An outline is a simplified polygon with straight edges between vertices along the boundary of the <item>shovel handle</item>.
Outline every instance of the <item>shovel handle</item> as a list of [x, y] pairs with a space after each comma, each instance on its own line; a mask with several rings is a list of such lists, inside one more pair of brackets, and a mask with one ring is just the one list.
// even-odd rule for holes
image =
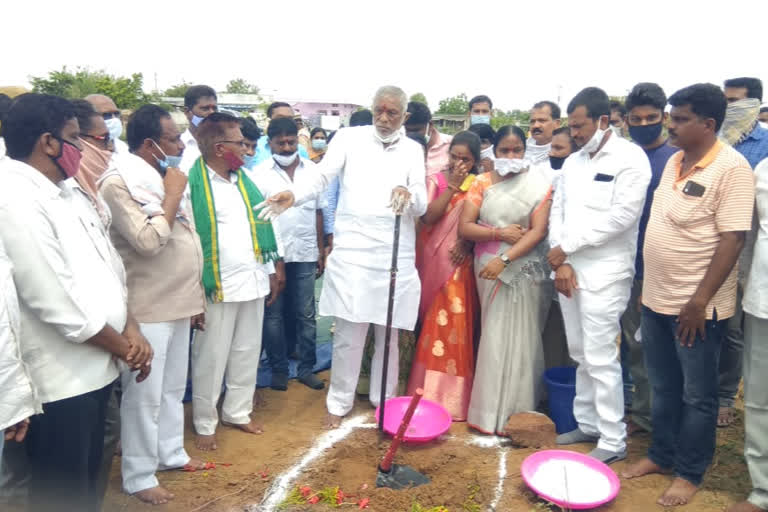
[[389, 472], [391, 467], [394, 456], [400, 444], [409, 425], [416, 408], [423, 395], [423, 390], [419, 388], [415, 392], [411, 400], [395, 436], [380, 465], [380, 469], [385, 472]]

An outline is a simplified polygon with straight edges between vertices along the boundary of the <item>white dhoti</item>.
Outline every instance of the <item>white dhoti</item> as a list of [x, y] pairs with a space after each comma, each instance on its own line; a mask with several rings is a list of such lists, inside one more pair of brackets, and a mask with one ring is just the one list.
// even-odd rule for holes
[[209, 304], [206, 314], [206, 329], [196, 333], [192, 348], [193, 422], [196, 432], [200, 435], [214, 435], [218, 419], [216, 406], [221, 392], [222, 380], [226, 382], [226, 391], [222, 409], [222, 421], [234, 424], [246, 424], [250, 422], [261, 347], [265, 298], [250, 301]]
[[[331, 373], [331, 382], [326, 401], [329, 413], [338, 416], [344, 416], [353, 408], [354, 401], [369, 324], [351, 322], [337, 317], [334, 337]], [[374, 324], [375, 348], [372, 360], [370, 393], [369, 398], [374, 407], [379, 405], [384, 354], [384, 341], [386, 330], [385, 326]], [[391, 337], [387, 378], [386, 399], [394, 397], [398, 384], [398, 337], [399, 331], [391, 328]]]
[[633, 279], [622, 279], [596, 291], [581, 289], [575, 290], [570, 300], [560, 293], [559, 297], [570, 355], [578, 364], [576, 375], [576, 396], [574, 402], [574, 415], [583, 433], [599, 437], [598, 448], [621, 453], [626, 447], [626, 426], [623, 421], [624, 413], [623, 383], [617, 341], [620, 330], [620, 317], [626, 309]]
[[135, 383], [136, 372], [124, 371], [121, 376], [123, 392], [121, 406], [122, 449], [121, 470], [124, 491], [131, 494], [159, 485], [155, 473], [159, 470], [183, 467], [191, 460], [184, 448], [184, 413], [182, 401], [186, 386], [190, 319], [186, 318], [177, 321], [140, 324], [141, 331], [154, 350], [151, 373], [142, 383]]

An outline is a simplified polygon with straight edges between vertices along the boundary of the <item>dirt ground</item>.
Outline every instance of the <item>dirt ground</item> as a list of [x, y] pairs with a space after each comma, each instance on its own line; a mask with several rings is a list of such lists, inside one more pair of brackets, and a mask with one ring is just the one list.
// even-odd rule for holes
[[[463, 423], [455, 423], [445, 439], [421, 446], [403, 446], [395, 462], [411, 465], [433, 479], [430, 485], [403, 491], [375, 488], [376, 465], [389, 443], [379, 441], [377, 432], [371, 428], [354, 429], [347, 438], [335, 444], [300, 473], [292, 485], [308, 486], [314, 490], [339, 486], [344, 493], [356, 496], [339, 509], [357, 510], [356, 499], [369, 498], [369, 511], [401, 512], [426, 511], [433, 507], [446, 506], [450, 512], [488, 511], [496, 496], [501, 453], [506, 452], [506, 474], [496, 511], [555, 511], [561, 509], [537, 499], [525, 486], [520, 476], [520, 466], [525, 457], [536, 450], [494, 446], [486, 447], [468, 444], [476, 435]], [[104, 507], [105, 511], [141, 511], [151, 509], [173, 512], [258, 511], [257, 506], [281, 473], [297, 462], [323, 432], [322, 423], [325, 413], [325, 391], [313, 391], [292, 380], [287, 392], [262, 391], [267, 403], [256, 410], [257, 417], [264, 422], [265, 434], [258, 436], [225, 427], [218, 428], [218, 451], [206, 454], [195, 450], [191, 428], [187, 428], [187, 448], [191, 454], [218, 464], [215, 469], [192, 473], [176, 471], [160, 473], [159, 479], [177, 498], [170, 503], [159, 507], [146, 505], [120, 491], [120, 457], [114, 459], [111, 481]], [[720, 511], [729, 504], [744, 497], [751, 486], [743, 457], [743, 424], [741, 416], [732, 428], [718, 430], [718, 449], [714, 463], [693, 503], [678, 510], [703, 512]], [[664, 510], [654, 502], [668, 484], [669, 477], [651, 476], [633, 481], [623, 481], [618, 499], [598, 510], [622, 512]], [[649, 440], [648, 435], [638, 435], [630, 439], [630, 462], [644, 454]], [[284, 505], [283, 511], [326, 511], [337, 507], [318, 505]], [[361, 398], [350, 415], [368, 414], [373, 423], [372, 407]], [[619, 473], [626, 463], [618, 463], [611, 467]], [[592, 447], [578, 445], [575, 450], [586, 452]], [[327, 382], [326, 372], [319, 375]]]

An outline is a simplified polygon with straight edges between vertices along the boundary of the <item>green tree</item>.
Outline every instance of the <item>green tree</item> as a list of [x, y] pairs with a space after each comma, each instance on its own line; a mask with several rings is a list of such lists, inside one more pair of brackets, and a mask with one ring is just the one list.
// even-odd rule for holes
[[117, 76], [111, 75], [102, 70], [90, 70], [86, 68], [77, 68], [75, 72], [70, 71], [64, 66], [62, 70], [49, 72], [48, 77], [31, 77], [30, 80], [33, 87], [33, 92], [56, 95], [71, 99], [82, 98], [90, 94], [103, 94], [112, 98], [119, 109], [134, 109], [141, 105], [149, 102], [155, 98], [143, 91], [143, 74], [135, 73], [128, 77]]
[[518, 110], [506, 111], [495, 109], [491, 121], [491, 125], [495, 130], [506, 125], [515, 125], [527, 130], [530, 124], [530, 113], [527, 111]]
[[465, 93], [458, 94], [460, 95], [440, 100], [438, 109], [435, 113], [442, 114], [452, 114], [456, 115], [465, 114], [469, 111], [468, 99]]
[[426, 97], [423, 93], [419, 92], [418, 92], [410, 96], [410, 101], [423, 103], [424, 104], [428, 106], [428, 103]]
[[170, 87], [164, 91], [163, 95], [167, 97], [184, 97], [187, 91], [192, 84], [190, 84], [184, 81], [182, 83], [174, 85]]
[[258, 86], [252, 84], [241, 78], [236, 78], [229, 81], [226, 87], [225, 93], [240, 94], [252, 94], [259, 95], [260, 90]]

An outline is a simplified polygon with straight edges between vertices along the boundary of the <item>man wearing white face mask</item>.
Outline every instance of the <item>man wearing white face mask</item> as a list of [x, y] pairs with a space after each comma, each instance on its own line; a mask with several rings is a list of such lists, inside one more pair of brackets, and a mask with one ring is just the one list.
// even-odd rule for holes
[[[395, 213], [402, 216], [399, 245], [398, 269], [394, 303], [392, 340], [398, 340], [398, 329], [413, 329], [417, 318], [421, 287], [415, 264], [415, 222], [426, 210], [424, 151], [421, 145], [399, 134], [406, 117], [407, 97], [399, 87], [383, 86], [375, 93], [373, 104], [374, 126], [364, 126], [339, 130], [319, 167], [320, 171], [306, 184], [295, 184], [293, 191], [287, 190], [269, 198], [262, 215], [269, 218], [296, 204], [301, 205], [319, 197], [333, 178], [339, 176], [340, 188], [338, 208], [336, 212], [333, 251], [328, 258], [320, 307], [320, 315], [337, 317], [330, 388], [327, 399], [329, 429], [337, 427], [353, 406], [367, 331], [371, 323], [375, 326], [376, 350], [373, 357], [370, 399], [375, 406], [379, 402], [385, 330], [395, 218]], [[391, 345], [386, 397], [393, 396], [397, 387], [398, 353], [396, 341]]]
[[188, 88], [184, 97], [184, 112], [189, 122], [188, 128], [182, 133], [181, 138], [185, 148], [180, 166], [181, 171], [187, 174], [192, 166], [201, 155], [197, 139], [197, 133], [200, 123], [207, 117], [218, 110], [216, 93], [214, 89], [206, 85], [196, 85]]
[[550, 219], [550, 251], [547, 258], [553, 268], [571, 357], [578, 362], [574, 414], [579, 426], [575, 430], [558, 436], [558, 445], [598, 441], [597, 448], [591, 452], [592, 456], [608, 464], [626, 458], [626, 427], [623, 422], [624, 408], [622, 377], [616, 340], [620, 330], [619, 320], [629, 299], [633, 276], [639, 222], [651, 173], [648, 159], [641, 148], [613, 134], [609, 129], [609, 97], [600, 89], [591, 86], [580, 92], [568, 105], [568, 121], [572, 137], [581, 150], [567, 158], [555, 193]]
[[526, 156], [531, 162], [531, 173], [542, 173], [551, 183], [557, 172], [551, 168], [549, 157], [554, 130], [560, 126], [561, 109], [556, 103], [549, 101], [540, 101], [533, 106], [530, 112], [530, 136], [526, 144]]
[[104, 120], [110, 135], [110, 139], [114, 144], [114, 149], [115, 153], [124, 154], [128, 154], [128, 146], [121, 138], [123, 131], [123, 126], [121, 116], [121, 112], [117, 107], [115, 103], [110, 97], [100, 94], [92, 94], [83, 98], [91, 104], [96, 112], [102, 116]]
[[158, 470], [185, 467], [203, 469], [202, 461], [190, 458], [183, 446], [184, 418], [182, 399], [186, 385], [190, 327], [204, 329], [205, 299], [201, 282], [203, 255], [198, 236], [194, 228], [188, 200], [183, 199], [187, 178], [178, 168], [184, 148], [178, 129], [167, 111], [158, 106], [149, 104], [141, 107], [130, 118], [127, 129], [128, 141], [132, 153], [120, 157], [120, 165], [106, 172], [99, 182], [101, 194], [112, 212], [110, 236], [126, 267], [129, 308], [140, 323], [140, 327], [156, 354], [152, 373], [144, 383], [136, 384], [125, 371], [122, 376], [123, 393], [121, 407], [122, 444], [121, 473], [124, 491], [146, 502], [160, 505], [173, 498], [173, 494], [160, 486], [155, 474]]

